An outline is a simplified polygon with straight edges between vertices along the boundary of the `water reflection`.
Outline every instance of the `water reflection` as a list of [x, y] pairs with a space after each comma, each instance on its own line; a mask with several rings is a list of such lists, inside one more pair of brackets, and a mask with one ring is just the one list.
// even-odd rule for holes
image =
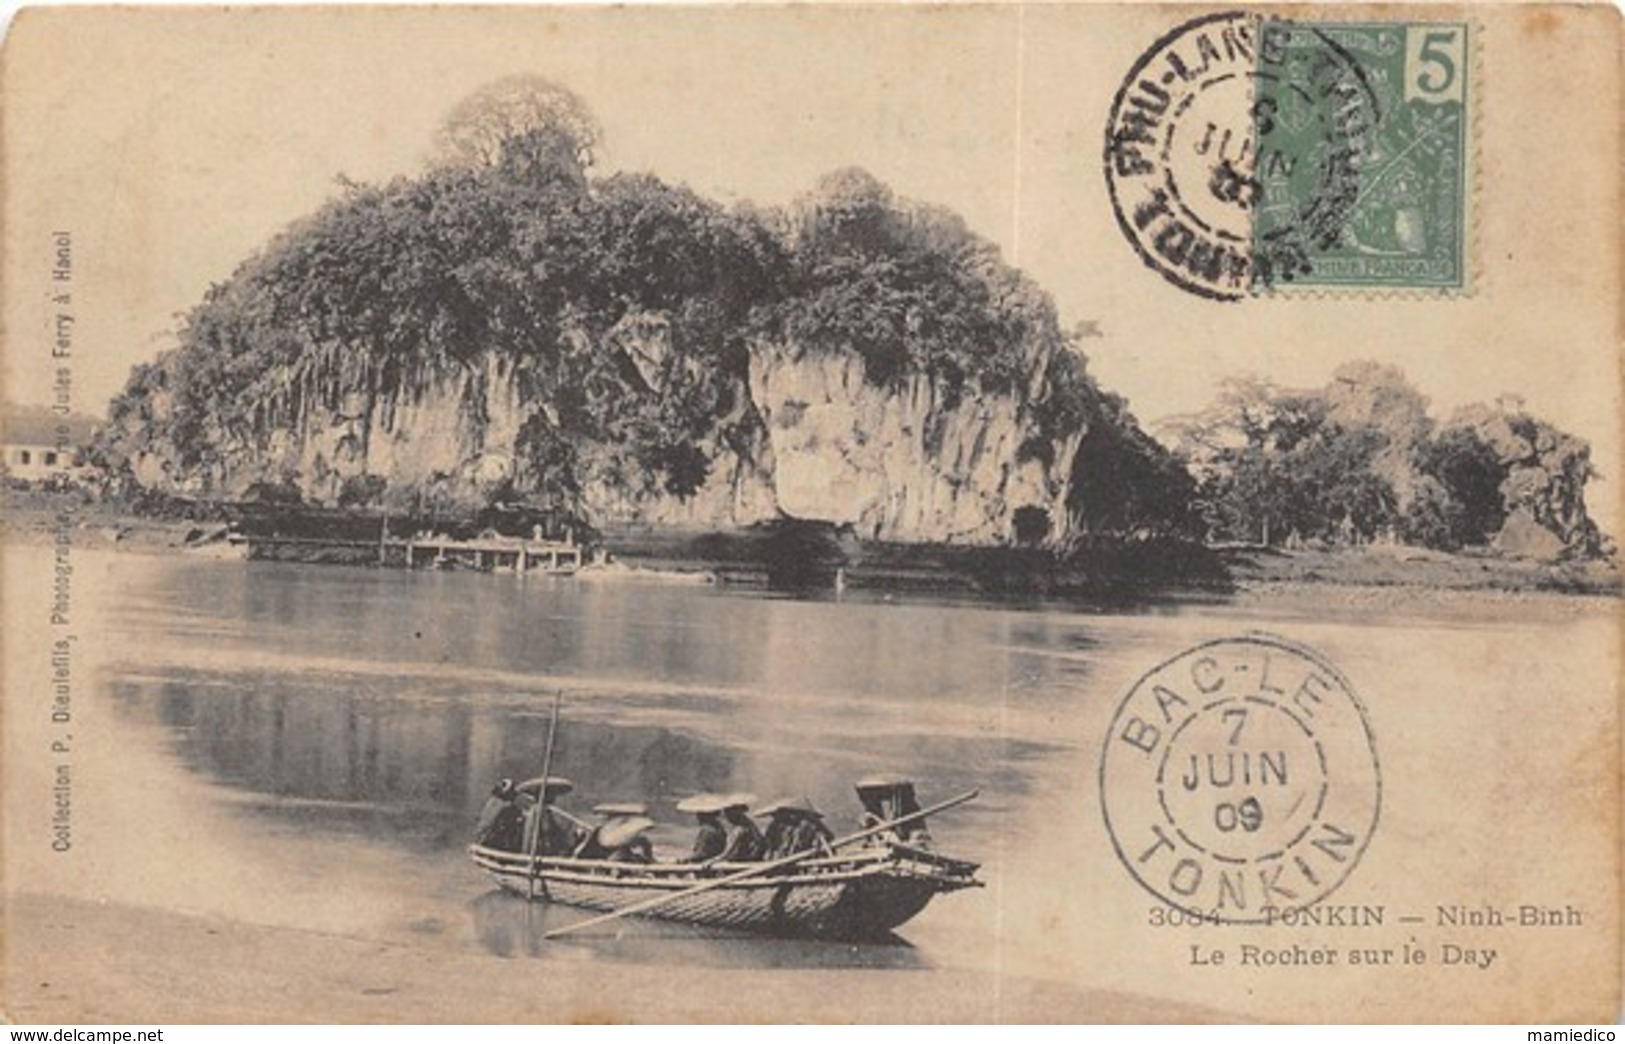
[[553, 682], [658, 680], [661, 700], [687, 684], [713, 692], [749, 690], [780, 702], [833, 695], [940, 705], [955, 697], [979, 702], [1000, 691], [1035, 692], [1060, 663], [1075, 678], [1085, 669], [1100, 640], [1075, 614], [1018, 611], [1005, 607], [773, 598], [708, 587], [597, 583], [451, 573], [323, 568], [264, 562], [229, 564], [180, 561], [156, 571], [123, 611], [122, 623], [145, 639], [208, 644], [216, 655], [235, 659], [296, 654], [304, 670], [321, 661], [386, 665], [414, 678], [441, 669], [509, 671]]
[[575, 909], [527, 900], [497, 889], [483, 895], [469, 904], [478, 940], [488, 951], [498, 956], [597, 961], [608, 963], [674, 963], [702, 967], [919, 969], [930, 965], [914, 947], [897, 935], [856, 943], [747, 936], [722, 930], [651, 919], [640, 919], [606, 925], [592, 934], [583, 933], [558, 940], [543, 940], [546, 933], [590, 915]]
[[[176, 751], [187, 765], [240, 792], [233, 803], [244, 812], [323, 832], [364, 835], [438, 848], [460, 847], [495, 778], [535, 775], [546, 741], [549, 718], [535, 712], [492, 709], [476, 696], [463, 703], [390, 698], [355, 692], [352, 680], [261, 673], [177, 672], [183, 676], [157, 680], [121, 678], [112, 693], [127, 712], [173, 729]], [[654, 725], [613, 725], [571, 718], [559, 732], [554, 751], [554, 771], [577, 782], [573, 803], [585, 808], [600, 801], [635, 798], [659, 805], [700, 790], [737, 789], [737, 755], [701, 737]]]
[[[134, 670], [114, 678], [109, 691], [126, 719], [163, 728], [180, 763], [221, 786], [232, 814], [259, 832], [386, 844], [439, 861], [470, 888], [478, 878], [461, 855], [472, 822], [494, 778], [535, 775], [549, 728], [549, 716], [534, 699], [514, 705], [508, 693], [462, 693], [460, 698], [403, 680], [381, 687], [364, 677], [175, 668], [160, 677]], [[761, 938], [642, 919], [597, 934], [543, 946], [543, 933], [585, 915], [488, 888], [466, 905], [474, 942], [495, 955], [637, 963], [678, 961], [713, 967], [925, 967], [925, 959], [896, 935], [859, 944]], [[580, 814], [599, 801], [634, 799], [649, 802], [659, 823], [651, 835], [660, 858], [679, 858], [692, 842], [692, 822], [671, 809], [677, 798], [700, 790], [737, 790], [759, 784], [769, 775], [753, 769], [760, 757], [693, 731], [648, 723], [586, 719], [594, 708], [584, 700], [565, 718], [555, 743], [554, 769], [577, 783], [564, 805]], [[866, 757], [848, 749], [814, 772], [823, 805], [839, 831], [857, 806], [844, 792]], [[940, 737], [901, 760], [938, 765], [963, 757], [979, 761], [1009, 758], [1006, 742]], [[425, 914], [405, 923], [405, 930], [425, 939], [449, 934], [444, 918]]]
[[[1178, 649], [1246, 628], [1274, 629], [1318, 648], [1359, 682], [1394, 780], [1447, 776], [1483, 793], [1506, 773], [1474, 747], [1410, 743], [1486, 713], [1516, 716], [1538, 690], [1558, 723], [1584, 712], [1582, 696], [1531, 672], [1554, 642], [1609, 648], [1612, 605], [1579, 611], [1568, 605], [1535, 619], [1530, 603], [1472, 602], [1396, 615], [1382, 603], [1275, 602], [1207, 609], [1188, 605], [1128, 616], [974, 604], [805, 601], [715, 590], [524, 582], [510, 577], [224, 563], [86, 552], [84, 566], [109, 606], [85, 703], [84, 805], [88, 823], [72, 863], [43, 864], [30, 878], [67, 894], [407, 946], [419, 951], [598, 964], [969, 969], [1073, 984], [1154, 982], [1163, 954], [1101, 948], [1142, 926], [1145, 899], [1122, 869], [1100, 815], [1095, 764], [1114, 706], [1137, 676]], [[666, 856], [686, 849], [692, 827], [669, 802], [697, 789], [750, 789], [764, 799], [806, 793], [844, 833], [858, 812], [850, 782], [878, 768], [914, 775], [926, 802], [979, 786], [982, 797], [931, 824], [943, 851], [982, 862], [987, 887], [940, 898], [900, 931], [910, 945], [861, 946], [724, 935], [645, 919], [603, 936], [539, 944], [539, 934], [582, 914], [497, 893], [461, 849], [493, 779], [538, 775], [553, 693], [564, 693], [558, 769], [578, 782], [571, 808], [617, 799], [652, 803]], [[1383, 829], [1398, 840], [1450, 835], [1460, 827], [1449, 802], [1397, 802]], [[1416, 689], [1415, 664], [1479, 684]], [[14, 576], [50, 562], [20, 550], [6, 561]], [[915, 980], [927, 990], [964, 979], [930, 976]]]
[[[1052, 873], [1055, 846], [1088, 823], [1055, 807], [1076, 800], [1068, 721], [1107, 641], [1099, 618], [992, 607], [799, 600], [701, 589], [529, 582], [507, 577], [124, 559], [135, 575], [114, 610], [122, 655], [108, 667], [106, 690], [126, 720], [159, 728], [175, 761], [212, 787], [247, 866], [268, 874], [261, 846], [275, 845], [276, 872], [340, 894], [375, 896], [382, 936], [427, 947], [601, 962], [669, 962], [725, 966], [909, 968], [1001, 959], [992, 941], [1000, 906], [1039, 873]], [[672, 808], [678, 798], [703, 790], [752, 791], [761, 799], [808, 795], [838, 835], [856, 829], [859, 809], [851, 783], [878, 769], [912, 775], [926, 804], [976, 786], [983, 796], [932, 825], [943, 851], [982, 862], [991, 888], [941, 899], [901, 930], [913, 946], [765, 940], [640, 919], [602, 936], [539, 947], [540, 934], [581, 914], [497, 893], [462, 851], [493, 781], [539, 775], [555, 692], [564, 698], [553, 769], [577, 783], [565, 806], [581, 815], [598, 802], [636, 800], [651, 805], [657, 856], [686, 855], [694, 824]]]
[[[158, 677], [134, 672], [115, 678], [110, 690], [125, 714], [168, 728], [182, 763], [231, 789], [240, 813], [313, 832], [375, 838], [419, 849], [460, 850], [494, 779], [537, 775], [549, 728], [548, 702], [532, 693], [462, 692], [425, 681], [320, 673], [173, 669]], [[764, 800], [787, 794], [809, 794], [840, 833], [855, 823], [859, 810], [850, 788], [853, 780], [880, 767], [898, 770], [925, 781], [934, 793], [974, 784], [984, 788], [985, 800], [967, 815], [998, 815], [1031, 785], [1029, 766], [1053, 747], [1043, 742], [980, 732], [901, 735], [886, 727], [884, 714], [797, 715], [794, 707], [736, 708], [730, 713], [694, 712], [692, 728], [644, 721], [636, 699], [617, 699], [601, 692], [568, 701], [555, 744], [553, 769], [577, 784], [565, 805], [580, 812], [602, 801], [647, 801], [659, 825], [651, 834], [657, 850], [673, 858], [687, 851], [692, 823], [671, 808], [681, 797], [700, 791], [754, 790]]]

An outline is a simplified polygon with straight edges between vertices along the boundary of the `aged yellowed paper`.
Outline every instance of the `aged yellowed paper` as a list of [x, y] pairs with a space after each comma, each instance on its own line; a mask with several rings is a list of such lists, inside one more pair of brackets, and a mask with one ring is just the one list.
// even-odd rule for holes
[[1612, 1022], [1620, 1006], [1620, 17], [1612, 7], [1573, 5], [1050, 5], [25, 9], [3, 50], [4, 678], [0, 717], [0, 1006], [12, 1022], [85, 1022]]

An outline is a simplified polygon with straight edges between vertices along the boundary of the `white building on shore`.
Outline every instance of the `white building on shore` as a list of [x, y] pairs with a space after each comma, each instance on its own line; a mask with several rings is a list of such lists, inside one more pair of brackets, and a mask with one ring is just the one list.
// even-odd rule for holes
[[84, 454], [97, 430], [97, 421], [81, 415], [58, 416], [41, 407], [15, 407], [8, 404], [0, 416], [0, 465], [6, 478], [33, 483], [47, 481], [54, 476], [69, 479], [82, 478], [85, 473]]

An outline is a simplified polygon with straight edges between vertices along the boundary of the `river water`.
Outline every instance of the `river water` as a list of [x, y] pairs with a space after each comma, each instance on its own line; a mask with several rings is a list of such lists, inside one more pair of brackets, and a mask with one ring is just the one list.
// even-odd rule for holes
[[[1366, 700], [1389, 778], [1385, 830], [1394, 839], [1454, 829], [1451, 809], [1406, 793], [1448, 777], [1468, 788], [1492, 782], [1475, 752], [1418, 740], [1529, 697], [1518, 666], [1554, 643], [1607, 644], [1613, 604], [1473, 601], [1398, 610], [1390, 603], [1306, 598], [1239, 604], [1150, 604], [1133, 610], [896, 599], [863, 593], [805, 599], [706, 585], [345, 568], [76, 551], [76, 849], [70, 861], [10, 850], [16, 879], [83, 896], [492, 958], [705, 967], [963, 969], [1143, 992], [1165, 972], [1167, 953], [1097, 952], [1089, 941], [1128, 936], [1155, 902], [1116, 864], [1100, 813], [1096, 772], [1104, 729], [1135, 679], [1185, 646], [1261, 629], [1312, 645], [1340, 667]], [[939, 850], [981, 862], [987, 888], [940, 897], [889, 943], [860, 946], [738, 937], [640, 921], [560, 947], [539, 934], [581, 915], [513, 900], [494, 890], [464, 856], [469, 829], [494, 779], [539, 774], [555, 694], [563, 707], [553, 766], [577, 785], [565, 805], [583, 814], [598, 801], [645, 801], [654, 809], [656, 851], [670, 857], [686, 851], [692, 829], [672, 803], [700, 789], [810, 796], [840, 834], [856, 826], [852, 780], [881, 769], [911, 775], [927, 804], [976, 787], [980, 797], [931, 823]], [[39, 549], [7, 547], [8, 598], [50, 588]], [[1347, 885], [1348, 902], [1405, 903], [1387, 870]], [[1539, 697], [1553, 713], [1584, 712], [1592, 696], [1547, 685]], [[1404, 861], [1404, 844], [1372, 847], [1369, 861]]]

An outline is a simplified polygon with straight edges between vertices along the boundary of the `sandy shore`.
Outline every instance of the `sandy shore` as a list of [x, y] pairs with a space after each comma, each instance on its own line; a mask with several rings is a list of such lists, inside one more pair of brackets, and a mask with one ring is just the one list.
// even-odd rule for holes
[[1146, 998], [970, 972], [893, 970], [766, 970], [616, 965], [580, 975], [579, 952], [562, 943], [559, 964], [532, 957], [511, 960], [482, 954], [449, 954], [313, 931], [260, 926], [41, 894], [9, 896], [5, 926], [5, 1016], [23, 1024], [74, 1022], [145, 1023], [327, 1023], [874, 1022], [1210, 1022], [1227, 1020], [1225, 1014]]

